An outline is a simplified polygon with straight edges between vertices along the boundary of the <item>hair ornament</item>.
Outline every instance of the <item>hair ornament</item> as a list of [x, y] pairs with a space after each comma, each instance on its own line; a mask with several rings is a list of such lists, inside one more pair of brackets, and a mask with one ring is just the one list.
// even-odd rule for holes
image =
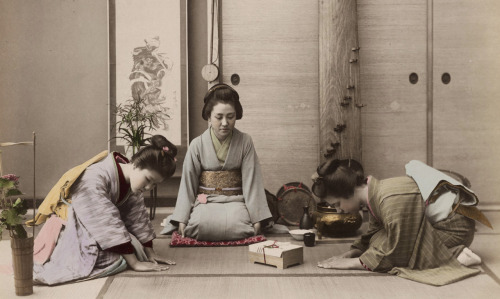
[[168, 146], [163, 146], [162, 148], [161, 155], [164, 156], [165, 156], [165, 152], [166, 153], [168, 154], [170, 149], [169, 148]]
[[318, 172], [315, 172], [311, 177], [311, 178], [314, 184], [315, 183], [322, 182], [323, 178], [323, 176], [319, 175]]
[[169, 154], [170, 149], [169, 148], [168, 146], [163, 146], [162, 149], [162, 153], [163, 157], [165, 153], [166, 153], [173, 158], [174, 161], [177, 162], [177, 158], [176, 157], [172, 157], [171, 154]]
[[319, 183], [323, 181], [323, 177], [322, 176], [318, 176], [314, 178], [313, 181], [315, 183]]

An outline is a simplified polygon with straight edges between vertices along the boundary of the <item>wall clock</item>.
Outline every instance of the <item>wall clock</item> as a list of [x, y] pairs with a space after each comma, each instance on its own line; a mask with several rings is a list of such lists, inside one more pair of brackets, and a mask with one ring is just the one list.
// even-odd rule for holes
[[207, 82], [211, 82], [216, 80], [217, 79], [219, 75], [219, 71], [218, 67], [214, 64], [211, 63], [206, 65], [202, 68], [202, 76]]
[[[211, 21], [212, 25], [211, 28], [210, 47], [209, 52], [210, 50], [210, 56], [209, 63], [203, 67], [201, 73], [203, 78], [208, 82], [212, 82], [216, 80], [219, 76], [219, 70], [218, 66], [214, 63], [214, 55], [218, 60], [218, 45], [214, 50], [214, 34], [216, 31], [218, 36], [218, 16], [216, 19], [215, 12], [216, 10], [218, 15], [218, 3], [217, 5], [218, 0], [213, 0], [212, 4], [211, 17]], [[218, 43], [218, 37], [216, 42]], [[215, 56], [214, 54], [215, 51]]]

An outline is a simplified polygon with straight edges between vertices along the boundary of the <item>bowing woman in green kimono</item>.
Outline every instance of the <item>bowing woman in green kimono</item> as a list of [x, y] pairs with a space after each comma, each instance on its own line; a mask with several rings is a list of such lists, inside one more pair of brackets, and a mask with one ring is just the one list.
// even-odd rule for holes
[[370, 218], [368, 231], [352, 244], [350, 250], [341, 255], [319, 262], [318, 266], [322, 268], [364, 270], [389, 273], [420, 282], [433, 285], [442, 285], [454, 282], [476, 274], [480, 270], [466, 267], [480, 263], [480, 258], [467, 248], [473, 240], [475, 221], [457, 213], [453, 213], [444, 220], [431, 224], [425, 217], [426, 206], [416, 182], [410, 177], [399, 177], [380, 180], [370, 176], [366, 178], [360, 163], [352, 159], [348, 160], [331, 160], [321, 165], [313, 176], [314, 184], [312, 190], [318, 197], [344, 212], [358, 213], [361, 205], [368, 206]]
[[241, 119], [243, 112], [238, 93], [232, 88], [225, 84], [218, 84], [209, 89], [204, 99], [204, 105], [201, 116], [208, 121], [209, 127], [202, 135], [196, 138], [190, 143], [183, 166], [183, 171], [175, 209], [173, 215], [167, 219], [167, 224], [177, 226], [181, 235], [205, 241], [214, 241], [237, 240], [259, 234], [261, 227], [261, 222], [271, 217], [265, 194], [259, 161], [251, 137], [235, 128], [236, 120]]

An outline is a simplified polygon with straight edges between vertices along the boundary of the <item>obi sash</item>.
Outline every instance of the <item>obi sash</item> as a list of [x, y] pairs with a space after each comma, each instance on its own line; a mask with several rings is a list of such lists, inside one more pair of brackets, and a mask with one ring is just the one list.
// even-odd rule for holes
[[202, 171], [200, 175], [199, 180], [198, 194], [208, 194], [228, 195], [226, 196], [235, 195], [242, 195], [242, 179], [241, 170], [237, 170], [221, 171]]
[[407, 175], [415, 181], [421, 193], [423, 199], [426, 203], [426, 208], [425, 212], [427, 217], [432, 224], [446, 219], [451, 213], [455, 212], [469, 218], [480, 222], [488, 227], [493, 228], [491, 224], [484, 214], [476, 207], [479, 201], [477, 197], [472, 190], [460, 182], [438, 170], [435, 169], [418, 160], [413, 160], [405, 165]]

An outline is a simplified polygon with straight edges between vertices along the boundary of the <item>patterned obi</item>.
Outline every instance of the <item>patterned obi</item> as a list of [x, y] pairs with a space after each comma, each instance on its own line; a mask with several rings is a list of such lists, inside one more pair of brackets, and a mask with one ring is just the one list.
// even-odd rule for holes
[[202, 171], [200, 175], [199, 180], [198, 194], [209, 194], [228, 195], [226, 196], [235, 195], [242, 195], [242, 179], [241, 170], [237, 170], [223, 171]]

